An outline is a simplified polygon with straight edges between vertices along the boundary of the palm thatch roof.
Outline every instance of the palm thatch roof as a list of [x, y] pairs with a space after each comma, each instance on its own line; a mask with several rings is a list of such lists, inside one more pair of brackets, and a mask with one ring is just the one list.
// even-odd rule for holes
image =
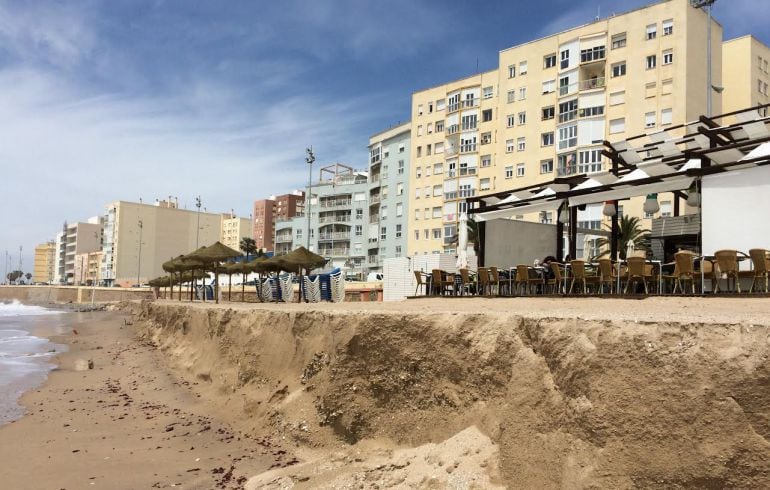
[[242, 256], [240, 252], [233, 249], [217, 241], [213, 245], [199, 249], [185, 256], [185, 258], [193, 259], [197, 259], [207, 263], [213, 263], [226, 261], [226, 260]]
[[314, 253], [302, 246], [301, 246], [285, 255], [280, 257], [284, 263], [292, 267], [292, 271], [298, 271], [300, 268], [308, 270], [323, 266], [328, 261], [323, 257]]

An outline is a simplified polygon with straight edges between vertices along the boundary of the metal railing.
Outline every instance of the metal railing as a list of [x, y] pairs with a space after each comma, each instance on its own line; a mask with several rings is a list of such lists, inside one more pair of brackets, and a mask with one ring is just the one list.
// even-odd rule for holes
[[577, 83], [573, 83], [566, 85], [559, 86], [559, 96], [563, 96], [568, 95], [577, 91], [578, 87], [578, 83], [576, 82]]
[[351, 215], [339, 215], [327, 216], [319, 217], [319, 223], [326, 223], [347, 222], [351, 222]]
[[596, 78], [585, 80], [580, 81], [578, 90], [582, 91], [596, 89], [605, 87], [605, 76]]
[[349, 239], [351, 234], [348, 230], [343, 232], [335, 232], [319, 233], [319, 240], [326, 240], [324, 241], [333, 240], [338, 240]]
[[350, 206], [352, 203], [352, 199], [345, 199], [341, 200], [320, 201], [320, 208], [332, 208], [344, 206]]

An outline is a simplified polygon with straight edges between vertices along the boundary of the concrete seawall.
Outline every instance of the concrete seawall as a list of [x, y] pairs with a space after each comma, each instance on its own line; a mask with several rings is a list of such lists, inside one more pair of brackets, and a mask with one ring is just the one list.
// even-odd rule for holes
[[92, 301], [92, 296], [94, 302], [113, 302], [149, 299], [153, 298], [152, 290], [147, 288], [98, 288], [71, 286], [0, 286], [0, 301], [17, 300], [26, 303], [87, 303]]

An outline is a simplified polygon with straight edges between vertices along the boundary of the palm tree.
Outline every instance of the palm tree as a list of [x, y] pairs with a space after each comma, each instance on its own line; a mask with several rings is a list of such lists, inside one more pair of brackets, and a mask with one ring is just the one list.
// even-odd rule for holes
[[246, 261], [250, 261], [250, 255], [256, 253], [257, 251], [256, 243], [254, 239], [249, 237], [245, 237], [240, 240], [239, 246], [240, 250], [246, 254]]
[[[629, 243], [633, 243], [635, 249], [640, 249], [649, 250], [650, 239], [649, 230], [643, 229], [641, 225], [641, 218], [624, 215], [619, 221], [618, 250], [621, 259], [626, 260], [626, 251]], [[603, 237], [597, 240], [599, 248], [605, 248], [609, 249], [611, 246], [611, 238]], [[605, 225], [606, 228], [611, 231], [611, 225]]]
[[[473, 218], [468, 218], [466, 223], [468, 234], [468, 243], [472, 243], [474, 252], [478, 255], [479, 249], [479, 243], [478, 224]], [[456, 234], [450, 243], [454, 245], [458, 245], [459, 235], [460, 234]]]

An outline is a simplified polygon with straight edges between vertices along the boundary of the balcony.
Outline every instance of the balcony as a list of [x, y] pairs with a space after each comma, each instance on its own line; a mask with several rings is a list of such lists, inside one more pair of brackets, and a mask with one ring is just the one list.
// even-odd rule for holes
[[378, 172], [377, 174], [373, 174], [371, 175], [369, 180], [370, 182], [370, 184], [374, 184], [379, 183], [380, 179], [380, 175]]
[[469, 167], [465, 168], [461, 167], [459, 170], [459, 175], [462, 176], [467, 176], [476, 175], [477, 173], [477, 168], [475, 167]]
[[332, 200], [320, 201], [320, 208], [325, 209], [337, 208], [342, 207], [350, 207], [352, 204], [352, 199], [340, 199], [336, 200]]
[[375, 214], [377, 215], [370, 215], [369, 220], [369, 224], [378, 224], [380, 220], [379, 218], [379, 214]]
[[558, 177], [564, 177], [572, 175], [577, 175], [578, 171], [577, 165], [570, 165], [566, 166], [560, 166], [556, 168], [556, 172]]
[[458, 152], [458, 147], [456, 146], [450, 146], [446, 148], [444, 154], [445, 152], [446, 157], [452, 156], [457, 154]]
[[476, 152], [477, 144], [475, 143], [466, 143], [468, 144], [464, 144], [460, 145], [460, 153], [469, 153]]
[[276, 235], [275, 240], [276, 244], [279, 243], [290, 243], [294, 240], [292, 240], [292, 236], [291, 234], [288, 234], [284, 235]]
[[559, 96], [561, 97], [569, 95], [574, 93], [577, 92], [579, 83], [575, 82], [567, 85], [563, 85], [559, 86]]
[[375, 205], [380, 203], [381, 201], [381, 196], [379, 195], [373, 195], [375, 196], [370, 196], [369, 200], [369, 204], [371, 205]]
[[349, 256], [349, 248], [333, 248], [335, 249], [327, 248], [319, 249], [319, 254], [323, 256], [330, 257], [345, 257]]
[[351, 215], [347, 214], [343, 215], [339, 215], [323, 216], [319, 217], [319, 221], [317, 221], [321, 224], [330, 223], [343, 223], [351, 221]]
[[460, 105], [459, 101], [457, 102], [448, 103], [446, 107], [447, 113], [451, 113], [456, 112], [460, 109]]
[[604, 88], [605, 86], [605, 77], [598, 77], [580, 81], [578, 91], [585, 91]]
[[473, 99], [467, 99], [462, 101], [462, 108], [466, 109], [467, 108], [471, 108], [478, 107], [479, 105], [479, 99], [475, 98], [471, 98]]
[[457, 170], [452, 169], [454, 170], [449, 170], [444, 173], [444, 180], [448, 180], [453, 179], [457, 177]]
[[462, 124], [462, 131], [472, 131], [477, 129], [478, 125], [478, 123], [474, 121], [475, 122], [467, 122]]
[[476, 194], [476, 189], [462, 189], [458, 191], [452, 191], [444, 193], [444, 200], [451, 200], [462, 199], [470, 197], [474, 197]]
[[369, 255], [367, 260], [367, 264], [371, 266], [376, 266], [381, 265], [381, 258], [378, 256], [373, 256]]
[[577, 108], [573, 110], [571, 110], [564, 113], [560, 113], [558, 119], [559, 123], [562, 123], [571, 121], [577, 118], [578, 112]]
[[345, 240], [349, 240], [351, 235], [350, 231], [336, 231], [338, 232], [333, 232], [319, 233], [319, 241]]
[[446, 127], [445, 132], [447, 136], [458, 133], [460, 130], [460, 125], [458, 124], [454, 124]]

